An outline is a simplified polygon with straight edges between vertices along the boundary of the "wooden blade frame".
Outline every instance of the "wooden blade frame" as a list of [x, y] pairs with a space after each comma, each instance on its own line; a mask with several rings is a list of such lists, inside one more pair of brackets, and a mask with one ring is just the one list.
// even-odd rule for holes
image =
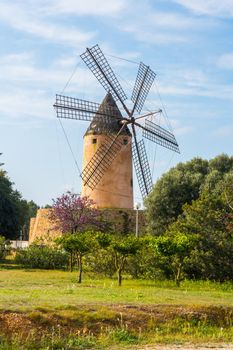
[[[94, 117], [98, 119], [104, 120], [106, 123], [110, 122], [112, 117], [116, 118], [117, 114], [117, 110], [113, 108], [105, 108], [99, 104], [92, 102], [75, 98], [70, 97], [61, 95], [56, 95], [56, 101], [54, 105], [58, 118], [72, 119], [79, 120], [88, 121], [92, 121]], [[100, 111], [100, 106], [102, 107]]]
[[91, 48], [87, 48], [85, 52], [80, 56], [88, 67], [92, 72], [97, 79], [107, 92], [110, 92], [116, 101], [120, 100], [125, 110], [129, 111], [128, 110], [124, 103], [127, 97], [116, 76], [103, 53], [100, 49], [98, 45], [96, 45]]
[[153, 83], [156, 76], [156, 75], [150, 68], [150, 67], [141, 62], [139, 68], [137, 76], [132, 94], [131, 99], [134, 103], [134, 105], [133, 109], [131, 113], [133, 116], [135, 109], [140, 113], [142, 109], [150, 89]]
[[153, 185], [152, 178], [151, 174], [148, 160], [144, 143], [143, 139], [138, 142], [137, 141], [134, 126], [132, 126], [134, 138], [134, 141], [132, 149], [134, 166], [140, 190], [143, 198], [144, 198], [151, 192]]
[[145, 127], [137, 123], [137, 127], [138, 126], [143, 129], [142, 135], [149, 140], [158, 144], [166, 148], [174, 151], [178, 153], [180, 153], [178, 144], [173, 134], [168, 131], [165, 129], [154, 123], [149, 120], [145, 120]]
[[83, 171], [81, 175], [84, 185], [87, 185], [93, 190], [100, 181], [103, 176], [105, 172], [109, 167], [122, 149], [126, 146], [122, 142], [118, 137], [124, 129], [125, 125], [124, 124], [116, 136], [107, 135], [107, 141], [100, 146]]

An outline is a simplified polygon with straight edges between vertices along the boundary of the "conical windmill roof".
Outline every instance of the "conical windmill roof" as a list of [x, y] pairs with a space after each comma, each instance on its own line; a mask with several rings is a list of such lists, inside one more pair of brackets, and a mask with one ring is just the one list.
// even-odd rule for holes
[[[115, 134], [117, 134], [120, 130], [122, 126], [122, 125], [119, 120], [123, 118], [121, 113], [117, 105], [110, 92], [108, 92], [101, 104], [98, 110], [99, 113], [104, 112], [106, 113], [106, 110], [110, 110], [115, 111], [108, 117], [102, 116], [98, 114], [94, 117], [87, 130], [84, 136], [89, 135]], [[131, 135], [130, 131], [129, 131], [128, 127], [125, 127], [121, 133], [121, 135]]]

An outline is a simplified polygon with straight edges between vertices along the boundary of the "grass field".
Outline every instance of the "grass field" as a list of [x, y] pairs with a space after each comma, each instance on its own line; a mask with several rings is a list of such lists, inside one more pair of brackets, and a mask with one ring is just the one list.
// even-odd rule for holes
[[233, 285], [229, 283], [197, 282], [184, 281], [179, 289], [172, 281], [156, 281], [124, 280], [122, 287], [117, 287], [117, 280], [88, 278], [84, 276], [83, 284], [76, 283], [76, 272], [9, 269], [3, 267], [0, 271], [0, 349], [109, 349], [117, 344], [117, 350], [122, 346], [130, 347], [134, 344], [159, 343], [206, 342], [233, 342]]

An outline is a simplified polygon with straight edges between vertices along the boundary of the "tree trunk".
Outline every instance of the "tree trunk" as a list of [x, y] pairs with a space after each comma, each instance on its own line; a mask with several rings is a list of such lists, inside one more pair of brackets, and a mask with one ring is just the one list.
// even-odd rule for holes
[[175, 274], [175, 282], [177, 287], [180, 287], [181, 278], [181, 274], [182, 266], [180, 263], [177, 268], [177, 270]]
[[119, 268], [118, 271], [118, 286], [121, 286], [122, 282], [122, 269]]
[[78, 259], [78, 266], [79, 272], [78, 279], [78, 283], [81, 283], [82, 281], [82, 256], [79, 256]]
[[73, 254], [71, 251], [70, 256], [70, 267], [69, 265], [70, 269], [70, 272], [74, 271], [73, 270]]

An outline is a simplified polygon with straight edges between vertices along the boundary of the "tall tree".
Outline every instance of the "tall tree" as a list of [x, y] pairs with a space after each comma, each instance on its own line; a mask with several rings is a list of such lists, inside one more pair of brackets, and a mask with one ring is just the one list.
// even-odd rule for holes
[[0, 233], [4, 235], [8, 239], [17, 239], [20, 237], [27, 240], [28, 235], [29, 223], [30, 219], [35, 213], [38, 207], [33, 201], [28, 202], [22, 198], [21, 194], [16, 190], [14, 190], [13, 185], [9, 178], [4, 170], [0, 170]]
[[173, 230], [178, 230], [183, 234], [193, 235], [198, 235], [198, 240], [195, 248], [191, 253], [189, 259], [189, 263], [186, 271], [190, 277], [219, 280], [219, 281], [223, 281], [228, 279], [233, 280], [233, 274], [232, 270], [233, 258], [233, 218], [229, 208], [221, 196], [217, 195], [214, 193], [203, 193], [198, 199], [192, 202], [192, 204], [185, 204], [183, 214], [179, 216], [176, 222], [169, 227]]
[[233, 171], [233, 158], [225, 154], [222, 154], [208, 161], [200, 158], [195, 158], [188, 162], [179, 164], [161, 177], [157, 182], [152, 191], [145, 202], [146, 210], [150, 233], [157, 235], [163, 234], [171, 223], [175, 222], [178, 216], [182, 213], [184, 204], [191, 204], [193, 200], [198, 199], [202, 192], [215, 192], [221, 182], [227, 174]]
[[13, 184], [8, 177], [5, 171], [0, 170], [0, 233], [8, 239], [12, 239], [18, 237], [20, 233], [19, 207], [20, 196], [18, 192], [13, 190]]
[[157, 182], [151, 193], [147, 198], [145, 202], [147, 218], [150, 232], [151, 234], [158, 235], [163, 234], [168, 226], [177, 219], [178, 215], [182, 213], [182, 206], [186, 203], [190, 203], [199, 196], [200, 186], [201, 186], [208, 171], [208, 161], [199, 158], [195, 158], [187, 163], [180, 163], [165, 174]]

